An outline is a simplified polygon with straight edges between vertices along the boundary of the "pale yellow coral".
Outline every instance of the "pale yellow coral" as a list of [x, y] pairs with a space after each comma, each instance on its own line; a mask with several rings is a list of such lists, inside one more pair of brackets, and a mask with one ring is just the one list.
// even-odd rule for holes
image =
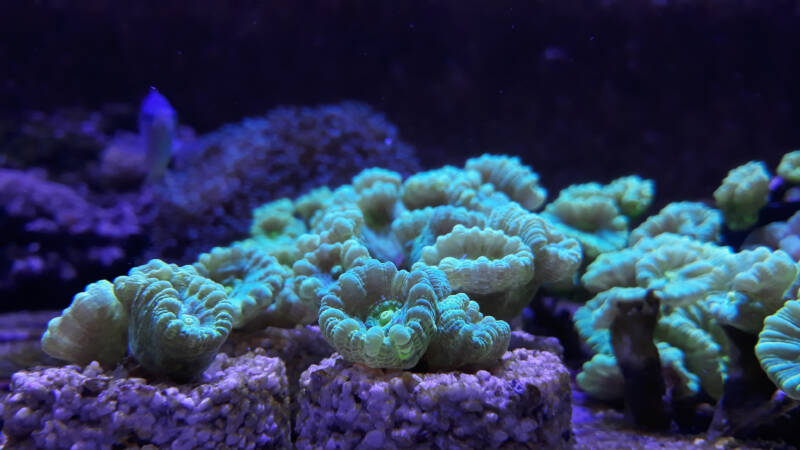
[[542, 215], [564, 233], [580, 242], [586, 259], [591, 261], [602, 253], [621, 249], [625, 246], [628, 233], [627, 229], [628, 221], [627, 217], [623, 215], [615, 199], [599, 183], [589, 183], [571, 186], [561, 191], [557, 199], [551, 203], [547, 205]]
[[289, 199], [283, 198], [261, 205], [253, 210], [253, 219], [250, 230], [251, 236], [265, 236], [269, 238], [276, 238], [280, 236], [296, 237], [305, 232], [305, 227], [304, 223], [293, 215], [295, 211], [293, 202]]
[[797, 150], [784, 154], [777, 169], [777, 174], [791, 183], [800, 183], [800, 150]]
[[329, 206], [321, 214], [317, 214], [313, 217], [311, 222], [312, 230], [319, 235], [322, 242], [326, 243], [341, 242], [354, 237], [361, 238], [362, 234], [362, 229], [365, 223], [363, 214], [359, 207], [354, 203], [342, 203]]
[[644, 179], [635, 175], [618, 178], [614, 180], [605, 187], [605, 191], [613, 198], [614, 198], [622, 213], [629, 218], [637, 218], [651, 205], [655, 189], [654, 181], [648, 179]]
[[580, 244], [574, 239], [568, 237], [557, 229], [540, 215], [528, 212], [515, 203], [510, 203], [493, 211], [487, 223], [488, 227], [503, 231], [510, 236], [518, 236], [533, 252], [535, 259], [535, 279], [537, 283], [552, 283], [572, 277], [578, 269], [582, 260], [582, 253]]
[[496, 363], [508, 349], [511, 333], [510, 327], [507, 323], [482, 314], [477, 303], [470, 300], [466, 294], [458, 293], [447, 297], [438, 303], [439, 316], [436, 335], [432, 340], [424, 356], [429, 369], [452, 369], [464, 366], [478, 367], [483, 366], [490, 366]]
[[364, 170], [353, 179], [353, 188], [357, 195], [356, 203], [361, 210], [367, 225], [375, 231], [389, 226], [396, 216], [401, 212], [400, 193], [402, 177], [398, 173], [382, 169], [373, 168]]
[[518, 157], [485, 154], [480, 157], [466, 160], [465, 169], [477, 171], [481, 176], [482, 183], [491, 183], [496, 189], [505, 193], [511, 200], [515, 201], [528, 210], [536, 210], [543, 204], [546, 197], [546, 190], [539, 186], [539, 176], [527, 166], [523, 165]]
[[408, 209], [415, 209], [452, 204], [458, 204], [458, 197], [462, 192], [478, 188], [481, 184], [480, 173], [467, 171], [450, 166], [444, 166], [443, 168], [418, 173], [409, 177], [403, 185], [401, 198], [404, 204]]
[[723, 181], [721, 185], [713, 194], [718, 207], [722, 210], [727, 226], [733, 230], [739, 230], [746, 229], [756, 224], [760, 209], [767, 204], [769, 192], [769, 174], [765, 166], [762, 162], [751, 161], [730, 171]]
[[798, 276], [798, 264], [783, 251], [772, 251], [764, 247], [759, 247], [753, 250], [741, 251], [726, 261], [726, 270], [729, 274], [729, 280], [725, 287], [712, 295], [707, 300], [709, 311], [722, 323], [728, 324], [752, 334], [758, 333], [762, 328], [765, 317], [774, 313], [784, 304], [786, 297], [795, 294], [789, 291]]
[[[501, 231], [491, 229], [467, 228], [460, 224], [455, 226], [451, 232], [438, 238], [433, 246], [428, 246], [422, 249], [422, 261], [427, 265], [436, 266], [446, 273], [451, 286], [454, 290], [479, 295], [496, 294], [489, 299], [481, 301], [483, 311], [500, 318], [510, 318], [518, 314], [530, 299], [523, 288], [534, 278], [533, 252], [517, 237], [510, 237]], [[507, 295], [514, 292], [515, 296]]]
[[305, 220], [307, 224], [315, 213], [325, 208], [332, 196], [332, 191], [326, 186], [314, 189], [307, 193], [299, 197], [295, 201], [295, 209], [299, 216]]
[[432, 207], [405, 212], [393, 222], [392, 229], [398, 241], [402, 244], [409, 266], [420, 259], [422, 250], [425, 246], [433, 244], [438, 237], [448, 233], [459, 223], [467, 227], [484, 227], [486, 220], [486, 215], [475, 211], [470, 211], [465, 208], [448, 205], [444, 206]]
[[295, 247], [295, 241], [298, 236], [305, 232], [306, 228], [305, 224], [301, 219], [294, 217], [294, 205], [291, 200], [284, 198], [258, 206], [253, 212], [253, 221], [250, 229], [251, 238], [238, 243], [249, 248], [257, 248], [276, 258], [283, 264], [290, 264], [300, 257]]
[[722, 217], [719, 211], [698, 202], [678, 202], [667, 205], [658, 214], [648, 217], [644, 222], [631, 232], [628, 241], [631, 246], [645, 238], [654, 237], [663, 233], [672, 233], [687, 236], [702, 241], [715, 242], [719, 240], [719, 234], [722, 224]]
[[127, 351], [128, 318], [128, 310], [115, 296], [112, 284], [105, 279], [87, 286], [83, 292], [76, 294], [70, 306], [64, 310], [60, 316], [51, 320], [42, 338], [42, 349], [52, 357], [83, 365], [95, 360], [105, 367], [110, 368], [124, 357]]

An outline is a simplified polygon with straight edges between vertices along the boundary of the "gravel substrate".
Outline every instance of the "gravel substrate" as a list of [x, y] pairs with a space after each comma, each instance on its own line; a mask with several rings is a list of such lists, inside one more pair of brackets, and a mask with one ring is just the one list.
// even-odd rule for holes
[[323, 337], [317, 325], [301, 325], [294, 328], [287, 329], [271, 327], [263, 330], [252, 332], [234, 332], [219, 350], [231, 356], [239, 356], [259, 348], [263, 350], [267, 356], [280, 358], [284, 363], [289, 386], [289, 391], [292, 396], [297, 392], [300, 376], [310, 365], [319, 363], [322, 359], [331, 355], [335, 351]]
[[428, 373], [374, 369], [346, 362], [337, 353], [310, 368], [301, 375], [298, 403], [300, 408], [295, 427], [297, 449], [326, 448], [344, 449], [349, 448], [569, 448], [573, 442], [570, 421], [571, 414], [569, 373], [552, 352], [518, 349], [506, 353], [499, 365], [490, 371], [480, 370], [474, 373], [452, 372]]
[[3, 428], [8, 448], [77, 449], [121, 447], [126, 448], [141, 448], [149, 445], [158, 448], [186, 449], [195, 448], [290, 448], [289, 398], [285, 368], [280, 359], [267, 357], [262, 350], [236, 357], [219, 354], [197, 383], [183, 385], [159, 381], [151, 381], [133, 376], [128, 369], [119, 366], [114, 372], [104, 371], [95, 361], [84, 368], [72, 365], [63, 367], [19, 372], [12, 377], [11, 393], [4, 405]]

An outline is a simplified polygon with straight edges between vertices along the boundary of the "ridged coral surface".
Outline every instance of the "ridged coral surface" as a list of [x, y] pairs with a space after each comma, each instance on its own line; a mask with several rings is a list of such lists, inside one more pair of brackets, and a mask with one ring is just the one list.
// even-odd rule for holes
[[71, 305], [58, 317], [51, 320], [41, 340], [43, 350], [52, 357], [78, 364], [87, 364], [92, 361], [98, 361], [107, 368], [113, 367], [127, 352], [129, 309], [116, 298], [113, 285], [105, 279], [88, 286], [83, 292], [76, 294]]
[[130, 305], [129, 351], [144, 368], [153, 373], [185, 381], [197, 376], [207, 367], [231, 330], [233, 307], [227, 299], [224, 288], [220, 285], [199, 275], [192, 266], [180, 267], [155, 260], [142, 267], [133, 269], [128, 276], [118, 277], [115, 281], [115, 290], [123, 302]]
[[363, 265], [353, 268], [340, 277], [335, 287], [323, 298], [319, 312], [319, 324], [325, 338], [348, 360], [362, 363], [372, 367], [407, 369], [415, 366], [424, 353], [436, 330], [436, 302], [449, 292], [449, 286], [444, 289], [437, 289], [437, 283], [424, 270], [398, 271], [393, 264], [371, 260]]

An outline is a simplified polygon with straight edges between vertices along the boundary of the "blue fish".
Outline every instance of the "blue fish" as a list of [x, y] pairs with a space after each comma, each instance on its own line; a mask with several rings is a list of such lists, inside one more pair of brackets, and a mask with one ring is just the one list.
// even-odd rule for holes
[[139, 131], [146, 150], [146, 163], [148, 167], [148, 180], [152, 181], [162, 178], [172, 157], [177, 127], [177, 114], [166, 98], [152, 86], [149, 93], [142, 102], [139, 115]]

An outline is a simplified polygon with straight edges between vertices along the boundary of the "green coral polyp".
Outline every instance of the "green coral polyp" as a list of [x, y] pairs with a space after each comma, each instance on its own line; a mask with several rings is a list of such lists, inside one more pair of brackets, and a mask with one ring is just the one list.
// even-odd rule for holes
[[413, 367], [423, 355], [436, 329], [436, 305], [439, 299], [449, 292], [449, 285], [435, 277], [446, 278], [429, 270], [398, 271], [392, 263], [384, 263], [371, 259], [344, 273], [330, 290], [322, 299], [319, 311], [319, 324], [323, 335], [334, 348], [348, 360], [362, 363], [372, 367], [406, 369]]
[[366, 315], [365, 324], [367, 327], [378, 326], [380, 327], [385, 326], [391, 322], [395, 315], [402, 307], [402, 303], [395, 300], [385, 300], [374, 306], [372, 310]]
[[143, 367], [152, 373], [183, 381], [192, 379], [204, 370], [211, 361], [231, 330], [233, 321], [233, 309], [222, 286], [199, 275], [192, 266], [178, 266], [154, 260], [146, 265], [132, 269], [128, 276], [118, 277], [114, 282], [117, 295], [128, 296], [125, 303], [130, 304], [129, 351]]

